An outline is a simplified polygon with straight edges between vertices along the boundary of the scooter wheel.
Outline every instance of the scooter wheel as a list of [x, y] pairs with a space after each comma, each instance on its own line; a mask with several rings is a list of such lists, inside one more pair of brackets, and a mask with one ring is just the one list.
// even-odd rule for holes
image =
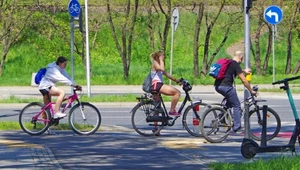
[[246, 141], [248, 142], [244, 142], [241, 147], [241, 153], [244, 158], [249, 159], [253, 158], [256, 155], [258, 147], [253, 144], [253, 143]]

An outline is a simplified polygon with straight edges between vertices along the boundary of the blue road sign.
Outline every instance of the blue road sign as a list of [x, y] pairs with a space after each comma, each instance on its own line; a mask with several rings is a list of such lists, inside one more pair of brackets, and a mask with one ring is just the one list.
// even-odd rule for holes
[[80, 5], [80, 3], [76, 0], [70, 0], [68, 7], [69, 14], [73, 17], [75, 17], [79, 16], [81, 10]]
[[274, 25], [279, 23], [282, 19], [283, 18], [283, 14], [282, 10], [277, 6], [273, 5], [265, 9], [264, 13], [264, 17], [266, 21], [270, 24], [274, 24]]

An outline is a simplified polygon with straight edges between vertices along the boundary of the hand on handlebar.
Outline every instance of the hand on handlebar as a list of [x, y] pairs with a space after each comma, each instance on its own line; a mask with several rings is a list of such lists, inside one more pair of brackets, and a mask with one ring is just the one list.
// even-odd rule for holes
[[257, 91], [254, 91], [252, 90], [250, 91], [251, 95], [256, 97], [257, 95]]
[[79, 85], [76, 85], [72, 87], [76, 88], [74, 89], [81, 91], [82, 89], [83, 88]]

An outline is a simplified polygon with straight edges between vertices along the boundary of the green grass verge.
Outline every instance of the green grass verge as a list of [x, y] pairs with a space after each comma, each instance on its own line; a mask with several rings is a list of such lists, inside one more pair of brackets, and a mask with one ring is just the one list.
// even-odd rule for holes
[[[119, 95], [100, 95], [88, 97], [89, 96], [82, 96], [80, 100], [82, 101], [89, 102], [137, 102], [137, 100], [136, 98], [141, 96], [142, 95], [134, 94], [123, 94]], [[23, 103], [38, 102], [42, 102], [42, 98], [20, 98], [15, 96], [11, 96], [9, 97], [0, 99], [0, 103]], [[163, 96], [163, 100], [167, 102], [171, 101], [171, 97], [165, 96]], [[183, 100], [183, 97], [180, 98]], [[55, 102], [55, 97], [54, 100]]]
[[[19, 122], [13, 121], [1, 121], [0, 126], [0, 130], [21, 130], [21, 128], [19, 124]], [[56, 130], [71, 130], [71, 129], [68, 124], [64, 123], [60, 124], [56, 125], [58, 126], [52, 126], [51, 129]]]
[[257, 161], [252, 162], [240, 163], [212, 163], [208, 166], [213, 170], [251, 170], [255, 169], [262, 170], [288, 170], [295, 170], [299, 169], [300, 165], [300, 156], [296, 156], [290, 157], [286, 156], [282, 156], [280, 157], [268, 160], [263, 160], [261, 159]]

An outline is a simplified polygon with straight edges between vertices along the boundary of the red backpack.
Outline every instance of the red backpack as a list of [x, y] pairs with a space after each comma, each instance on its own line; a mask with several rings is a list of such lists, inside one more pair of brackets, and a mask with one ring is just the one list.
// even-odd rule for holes
[[225, 78], [226, 72], [228, 67], [232, 61], [231, 59], [226, 58], [222, 58], [218, 60], [217, 61], [217, 62], [211, 65], [209, 73], [209, 75], [216, 79], [221, 79]]

